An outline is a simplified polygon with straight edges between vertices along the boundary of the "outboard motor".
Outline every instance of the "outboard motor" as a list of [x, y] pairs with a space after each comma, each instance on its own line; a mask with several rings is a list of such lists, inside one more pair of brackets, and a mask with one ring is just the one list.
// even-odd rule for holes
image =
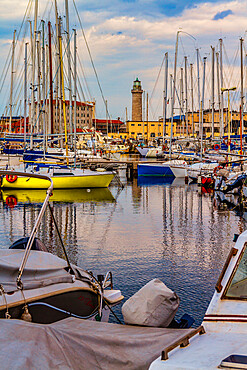
[[179, 306], [180, 300], [176, 293], [171, 290], [159, 279], [154, 279], [149, 282], [125, 302], [122, 308], [122, 313], [126, 324], [143, 326], [160, 327], [168, 327], [174, 318], [174, 317]]
[[[10, 249], [26, 249], [26, 247], [28, 243], [29, 237], [25, 237], [23, 238], [22, 238], [13, 243], [9, 248]], [[32, 245], [31, 250], [35, 250], [39, 251], [48, 252], [48, 250], [44, 244], [42, 243], [40, 239], [36, 238], [35, 237]]]

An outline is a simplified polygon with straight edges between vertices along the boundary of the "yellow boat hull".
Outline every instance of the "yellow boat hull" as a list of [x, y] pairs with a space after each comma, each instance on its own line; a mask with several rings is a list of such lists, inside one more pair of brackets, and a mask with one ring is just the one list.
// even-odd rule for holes
[[[57, 189], [96, 188], [107, 188], [112, 180], [115, 174], [109, 173], [97, 173], [92, 175], [58, 176], [51, 176], [53, 183], [53, 188]], [[21, 189], [47, 189], [50, 185], [50, 181], [41, 179], [26, 177], [19, 177], [13, 182], [6, 181], [6, 177], [3, 177], [1, 186], [2, 188]]]

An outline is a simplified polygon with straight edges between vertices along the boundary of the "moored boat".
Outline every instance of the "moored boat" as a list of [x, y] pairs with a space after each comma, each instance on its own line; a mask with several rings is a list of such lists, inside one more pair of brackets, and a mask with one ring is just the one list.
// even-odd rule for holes
[[236, 236], [237, 240], [235, 246], [231, 248], [228, 256], [215, 288], [214, 294], [205, 315], [201, 326], [195, 329], [189, 334], [185, 333], [183, 337], [176, 340], [171, 340], [164, 348], [160, 357], [153, 362], [150, 367], [151, 370], [174, 369], [204, 369], [233, 368], [242, 369], [246, 368], [247, 362], [247, 343], [246, 339], [247, 331], [247, 271], [246, 267], [247, 253], [247, 230], [239, 236]]
[[[42, 168], [37, 174], [45, 174], [51, 177], [54, 185], [54, 189], [84, 188], [107, 188], [114, 177], [114, 173], [109, 171], [92, 171], [88, 169], [73, 169], [67, 168], [50, 167], [46, 168]], [[46, 189], [49, 185], [49, 180], [43, 180], [39, 178], [31, 177], [30, 172], [26, 172], [25, 175], [20, 176], [16, 174], [8, 175], [2, 177], [1, 188], [22, 189]]]
[[[100, 321], [108, 321], [111, 307], [121, 302], [123, 298], [120, 291], [113, 289], [111, 272], [95, 277], [92, 273], [70, 263], [60, 235], [59, 235], [65, 259], [60, 258], [48, 252], [46, 246], [35, 237], [45, 211], [49, 207], [57, 232], [59, 232], [52, 210], [49, 204], [49, 199], [52, 195], [53, 186], [52, 181], [48, 176], [31, 174], [30, 177], [48, 181], [52, 185], [48, 188], [46, 197], [29, 238], [22, 238], [11, 245], [9, 249], [0, 250], [1, 267], [0, 272], [0, 318], [20, 319], [36, 323], [49, 324], [70, 317], [82, 319], [96, 319]], [[11, 171], [0, 171], [0, 175], [11, 175]], [[18, 172], [18, 176], [24, 174]]]
[[150, 163], [142, 163], [138, 164], [138, 176], [159, 176], [185, 178], [187, 175], [187, 165], [185, 161], [181, 160], [172, 160], [162, 163], [156, 163], [158, 162]]

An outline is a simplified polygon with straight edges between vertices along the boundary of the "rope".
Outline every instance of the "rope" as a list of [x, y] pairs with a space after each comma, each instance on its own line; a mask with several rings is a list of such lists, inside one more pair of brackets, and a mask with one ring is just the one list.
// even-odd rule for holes
[[98, 85], [101, 95], [102, 98], [105, 105], [107, 111], [108, 117], [110, 116], [106, 102], [105, 98], [104, 97], [103, 90], [102, 90], [98, 75], [93, 60], [89, 46], [86, 38], [82, 24], [79, 13], [78, 12], [75, 2], [75, 0], [73, 0], [73, 2], [78, 19], [80, 24], [82, 33], [86, 46], [86, 47], [88, 51], [91, 63], [95, 74]]

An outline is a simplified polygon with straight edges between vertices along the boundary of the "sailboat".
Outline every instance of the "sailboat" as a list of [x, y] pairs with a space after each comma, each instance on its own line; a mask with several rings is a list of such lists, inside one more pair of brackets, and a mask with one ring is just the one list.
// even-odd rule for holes
[[[87, 169], [60, 168], [60, 167], [51, 166], [47, 168], [42, 168], [37, 174], [45, 174], [49, 176], [52, 180], [54, 184], [54, 189], [66, 189], [91, 188], [107, 188], [115, 175], [113, 172], [107, 171], [94, 171]], [[13, 171], [11, 175], [7, 175], [2, 178], [1, 188], [6, 189], [47, 189], [48, 181], [33, 177], [31, 172], [26, 172], [19, 176], [17, 172]]]
[[[70, 317], [75, 317], [81, 319], [95, 319], [107, 322], [111, 307], [121, 302], [123, 298], [120, 291], [113, 289], [111, 272], [96, 277], [92, 274], [70, 263], [51, 208], [49, 202], [50, 197], [52, 197], [53, 185], [52, 179], [44, 175], [30, 174], [30, 178], [34, 179], [43, 180], [50, 184], [46, 197], [29, 238], [22, 238], [11, 245], [9, 249], [0, 250], [1, 267], [0, 272], [0, 318], [20, 319], [37, 323], [48, 324]], [[44, 212], [49, 207], [63, 250], [65, 259], [60, 258], [48, 252], [46, 246], [36, 237]], [[0, 171], [0, 175], [15, 176], [12, 171]], [[18, 177], [26, 174], [18, 172]]]

